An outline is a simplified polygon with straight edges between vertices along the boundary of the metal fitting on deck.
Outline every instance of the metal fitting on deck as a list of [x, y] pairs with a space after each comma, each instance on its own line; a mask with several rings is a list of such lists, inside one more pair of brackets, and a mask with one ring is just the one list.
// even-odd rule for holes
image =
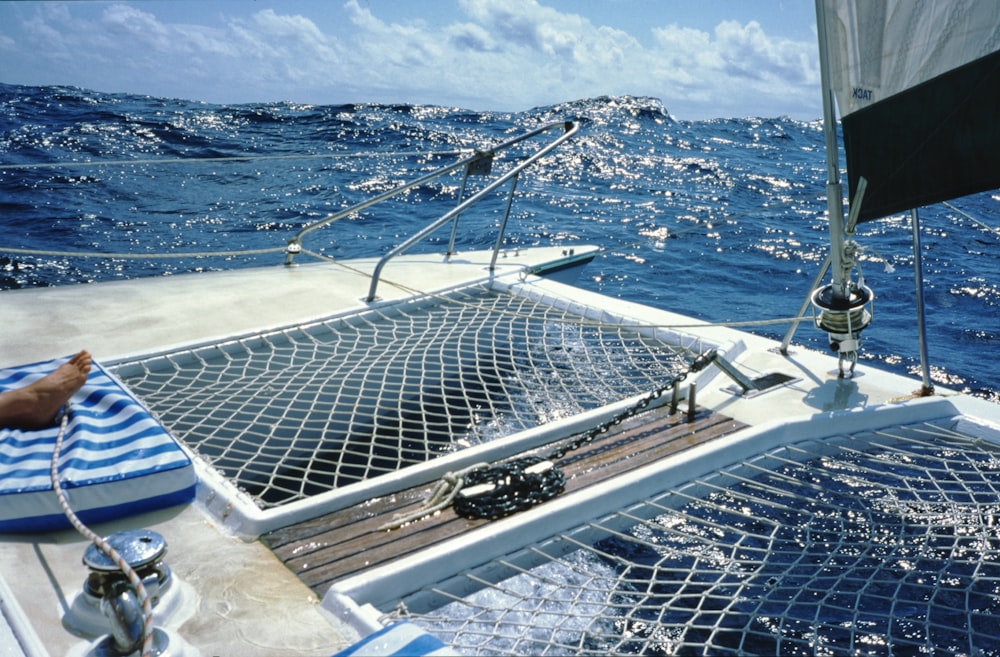
[[[135, 589], [116, 561], [92, 543], [85, 551], [81, 562], [90, 570], [81, 590], [64, 618], [64, 624], [82, 635], [97, 638], [88, 655], [119, 656], [137, 654], [144, 638], [144, 615]], [[166, 541], [159, 533], [147, 529], [119, 531], [103, 539], [135, 572], [149, 596], [158, 623], [178, 624], [193, 612], [194, 596], [190, 586], [177, 580], [164, 560], [167, 549]], [[152, 628], [153, 654], [163, 656], [188, 654], [191, 650], [180, 637], [159, 628]]]
[[861, 332], [872, 322], [874, 293], [866, 286], [852, 286], [848, 298], [841, 298], [834, 293], [834, 286], [828, 285], [815, 290], [811, 298], [814, 314], [814, 325], [828, 334], [830, 349], [838, 353], [839, 376], [845, 376], [844, 361], [849, 362], [849, 373], [853, 375], [858, 355]]

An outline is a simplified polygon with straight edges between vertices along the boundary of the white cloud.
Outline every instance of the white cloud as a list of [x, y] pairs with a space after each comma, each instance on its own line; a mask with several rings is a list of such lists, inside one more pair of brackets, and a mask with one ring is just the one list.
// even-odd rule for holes
[[[0, 45], [10, 50], [12, 39], [25, 70], [50, 71], [47, 83], [77, 84], [104, 90], [159, 94], [225, 102], [287, 99], [305, 102], [405, 102], [462, 105], [476, 109], [521, 109], [591, 96], [634, 94], [660, 97], [669, 110], [683, 117], [805, 113], [818, 105], [818, 83], [813, 44], [772, 37], [757, 23], [721, 22], [710, 32], [674, 25], [650, 26], [646, 34], [632, 34], [594, 22], [579, 13], [562, 12], [535, 0], [456, 0], [455, 11], [445, 17], [391, 20], [378, 14], [379, 4], [348, 0], [341, 6], [328, 6], [314, 17], [282, 11], [280, 3], [245, 16], [214, 14], [185, 22], [165, 20], [154, 5], [120, 3], [100, 6], [96, 13], [85, 3], [31, 5], [17, 32], [0, 26]], [[229, 11], [241, 5], [221, 4], [218, 8]]]
[[163, 48], [168, 44], [171, 35], [170, 30], [159, 22], [154, 15], [130, 6], [117, 4], [107, 8], [102, 17], [103, 26], [116, 36], [122, 38], [129, 38], [148, 46]]
[[740, 113], [740, 104], [753, 107], [773, 107], [772, 113], [790, 112], [816, 106], [820, 99], [818, 64], [814, 60], [815, 44], [768, 36], [757, 22], [752, 21], [744, 25], [734, 21], [724, 21], [717, 26], [712, 34], [699, 30], [672, 25], [654, 29], [655, 47], [650, 53], [654, 74], [673, 86], [678, 99], [708, 102], [712, 98], [718, 105], [718, 115], [727, 116]]

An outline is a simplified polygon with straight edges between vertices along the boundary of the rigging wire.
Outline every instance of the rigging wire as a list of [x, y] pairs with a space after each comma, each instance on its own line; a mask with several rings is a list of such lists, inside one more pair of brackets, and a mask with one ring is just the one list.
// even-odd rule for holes
[[[143, 254], [125, 253], [81, 252], [9, 248], [0, 246], [0, 253], [9, 253], [19, 255], [118, 259], [172, 259], [246, 256], [285, 252], [285, 247], [276, 247], [238, 251], [229, 251]], [[721, 327], [730, 328], [789, 324], [810, 319], [809, 315], [802, 316], [723, 322], [702, 322], [682, 324], [622, 323], [614, 323], [615, 327], [635, 329], [677, 329]], [[444, 295], [429, 293], [396, 281], [385, 279], [384, 283], [409, 294], [438, 299], [450, 303], [462, 305], [467, 302]], [[334, 264], [358, 274], [370, 277], [370, 274], [326, 255], [303, 248], [302, 253], [320, 260]], [[594, 328], [607, 327], [607, 323], [581, 318], [575, 325]], [[508, 311], [498, 310], [500, 314], [519, 315]]]
[[258, 249], [227, 251], [199, 252], [159, 253], [85, 252], [27, 249], [0, 247], [0, 252], [21, 255], [92, 258], [123, 259], [171, 259], [244, 256], [283, 252], [285, 252], [285, 247], [273, 247]]
[[474, 149], [459, 149], [448, 151], [373, 151], [350, 153], [299, 154], [291, 155], [245, 155], [205, 157], [92, 161], [69, 161], [17, 164], [0, 162], [0, 170], [17, 170], [74, 167], [88, 167], [201, 163], [249, 162], [273, 160], [316, 159], [357, 159], [369, 157], [440, 157], [469, 155]]
[[994, 228], [979, 220], [967, 213], [955, 207], [947, 202], [942, 202], [943, 205], [956, 213], [972, 222], [993, 236], [1000, 237], [1000, 228]]
[[[632, 329], [663, 329], [762, 326], [766, 325], [785, 324], [810, 319], [811, 315], [806, 316], [725, 322], [701, 322], [686, 324], [659, 324], [642, 322], [632, 324], [625, 322], [610, 323], [590, 320], [581, 317], [580, 321], [568, 322], [576, 326], [598, 328], [613, 326], [617, 328]], [[443, 294], [429, 293], [413, 287], [394, 281], [383, 279], [384, 283], [408, 294], [431, 298], [457, 305], [475, 306], [468, 302]], [[369, 276], [368, 273], [322, 254], [303, 249], [302, 253], [321, 259], [363, 276]], [[525, 317], [518, 313], [497, 308], [496, 313], [503, 316]]]

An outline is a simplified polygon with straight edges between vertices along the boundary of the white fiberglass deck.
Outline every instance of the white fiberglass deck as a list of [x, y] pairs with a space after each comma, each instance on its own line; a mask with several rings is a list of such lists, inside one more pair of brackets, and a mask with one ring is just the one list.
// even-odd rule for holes
[[[146, 356], [182, 347], [229, 339], [235, 336], [303, 323], [340, 313], [367, 309], [366, 297], [377, 258], [231, 270], [3, 292], [4, 339], [0, 345], [0, 367], [43, 361], [88, 348], [96, 359], [106, 363]], [[420, 292], [432, 293], [559, 263], [584, 262], [598, 250], [593, 247], [577, 247], [572, 253], [553, 246], [501, 253], [495, 272], [488, 271], [492, 251], [463, 252], [449, 258], [433, 254], [399, 256], [383, 269], [383, 282], [378, 291], [380, 302], [390, 303]]]
[[[174, 573], [194, 585], [199, 597], [194, 617], [179, 622], [177, 630], [205, 654], [223, 654], [234, 644], [246, 655], [331, 654], [373, 627], [367, 602], [394, 608], [402, 578], [417, 588], [448, 581], [456, 572], [523, 549], [533, 551], [555, 535], [580, 525], [584, 508], [596, 517], [629, 509], [642, 500], [786, 443], [967, 414], [1000, 425], [996, 406], [941, 391], [942, 398], [893, 403], [917, 388], [919, 383], [863, 367], [854, 380], [837, 379], [834, 358], [794, 348], [788, 357], [775, 352], [775, 342], [723, 327], [713, 327], [687, 317], [589, 293], [517, 272], [545, 260], [544, 254], [521, 253], [505, 263], [493, 277], [475, 257], [429, 273], [430, 256], [416, 256], [391, 263], [385, 274], [434, 295], [494, 278], [500, 291], [513, 284], [534, 300], [569, 301], [575, 311], [606, 324], [647, 323], [675, 343], [716, 346], [749, 377], [778, 370], [798, 381], [749, 400], [729, 392], [729, 381], [712, 366], [697, 376], [699, 405], [727, 415], [751, 427], [721, 443], [690, 451], [684, 458], [647, 466], [584, 499], [569, 495], [493, 524], [430, 553], [403, 561], [391, 572], [375, 571], [331, 589], [324, 611], [317, 610], [312, 593], [258, 541], [234, 540], [232, 530], [252, 539], [264, 526], [233, 527], [234, 502], [214, 480], [210, 467], [199, 470], [201, 504], [130, 519], [97, 529], [104, 533], [127, 527], [150, 527], [167, 537]], [[184, 348], [196, 349], [234, 335], [258, 333], [369, 308], [362, 300], [370, 280], [356, 272], [372, 263], [349, 263], [353, 266], [328, 265], [227, 272], [4, 294], [4, 309], [13, 320], [0, 359], [4, 365], [42, 360], [88, 347], [100, 361], [114, 364]], [[62, 654], [82, 641], [61, 627], [59, 608], [65, 608], [86, 575], [79, 562], [86, 542], [70, 532], [3, 541], [0, 560], [9, 590], [0, 590], [6, 618], [28, 619], [51, 654]], [[607, 417], [607, 408], [582, 413], [572, 422], [556, 421], [561, 436], [588, 429]], [[42, 341], [31, 331], [39, 315], [49, 318], [49, 339]], [[385, 475], [387, 493], [409, 485], [401, 476]], [[478, 460], [493, 460], [481, 444], [463, 451]], [[423, 482], [440, 476], [423, 465], [416, 465]], [[405, 292], [384, 284], [381, 295], [405, 297]], [[533, 436], [519, 446], [539, 444], [552, 438]], [[439, 459], [444, 470], [454, 467], [453, 454]], [[638, 622], [629, 631], [645, 632]]]

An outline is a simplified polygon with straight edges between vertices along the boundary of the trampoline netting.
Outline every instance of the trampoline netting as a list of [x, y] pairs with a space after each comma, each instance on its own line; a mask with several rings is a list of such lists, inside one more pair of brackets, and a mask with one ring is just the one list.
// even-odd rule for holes
[[179, 438], [254, 498], [259, 507], [269, 508], [400, 469], [472, 445], [501, 437], [655, 389], [686, 368], [684, 347], [631, 327], [591, 321], [571, 311], [571, 303], [545, 303], [511, 293], [476, 287], [454, 293], [195, 349], [117, 365], [115, 372]]
[[1000, 655], [1000, 526], [1000, 448], [950, 421], [803, 442], [774, 449], [562, 533], [407, 596], [387, 615], [409, 618], [466, 655], [640, 654], [651, 655]]

